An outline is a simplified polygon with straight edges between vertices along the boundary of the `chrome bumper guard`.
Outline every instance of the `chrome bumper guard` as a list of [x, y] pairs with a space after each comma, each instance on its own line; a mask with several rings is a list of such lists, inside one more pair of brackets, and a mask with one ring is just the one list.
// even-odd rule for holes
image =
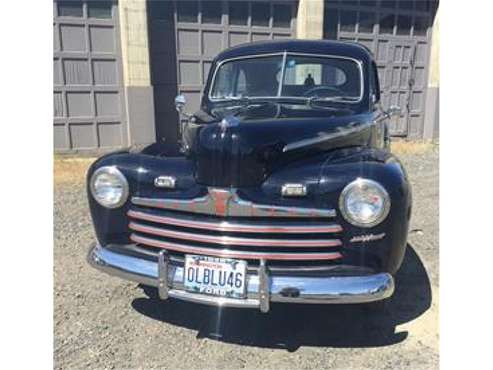
[[394, 290], [394, 279], [389, 273], [380, 273], [371, 275], [322, 277], [278, 276], [269, 273], [266, 261], [262, 260], [257, 274], [249, 274], [247, 282], [247, 298], [243, 299], [226, 298], [192, 293], [184, 290], [183, 283], [183, 267], [174, 265], [169, 263], [167, 252], [163, 250], [159, 255], [158, 262], [151, 261], [115, 252], [96, 244], [90, 250], [88, 256], [88, 262], [94, 267], [109, 274], [147, 285], [157, 287], [160, 299], [174, 298], [197, 303], [226, 307], [256, 308], [263, 312], [269, 312], [271, 302], [330, 304], [364, 303], [381, 300], [390, 297]]

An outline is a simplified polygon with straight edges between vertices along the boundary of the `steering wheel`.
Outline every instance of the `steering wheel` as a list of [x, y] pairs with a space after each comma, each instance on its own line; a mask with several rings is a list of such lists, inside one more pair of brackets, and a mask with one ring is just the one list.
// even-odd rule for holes
[[[338, 88], [330, 86], [318, 86], [320, 87], [315, 87], [310, 89], [303, 93], [303, 96], [308, 97], [314, 96], [317, 95], [323, 97], [331, 96], [330, 95], [331, 93], [342, 94], [344, 94], [344, 91]], [[322, 94], [319, 93], [322, 92]]]

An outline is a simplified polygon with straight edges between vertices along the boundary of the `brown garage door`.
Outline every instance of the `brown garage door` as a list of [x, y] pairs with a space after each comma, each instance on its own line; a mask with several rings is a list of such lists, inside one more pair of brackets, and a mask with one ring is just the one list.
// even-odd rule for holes
[[122, 77], [118, 28], [118, 14], [116, 1], [54, 1], [54, 145], [56, 151], [92, 150], [102, 148], [117, 148], [127, 144], [127, 132], [123, 104]]
[[205, 1], [200, 1], [148, 2], [152, 80], [155, 96], [156, 126], [157, 136], [171, 142], [176, 142], [178, 135], [178, 118], [173, 105], [174, 97], [179, 93], [183, 93], [187, 99], [187, 111], [195, 111], [199, 106], [201, 94], [212, 61], [216, 54], [225, 48], [247, 42], [271, 39], [282, 39], [294, 37], [295, 29], [296, 2], [285, 1], [279, 2], [253, 1]]
[[356, 41], [368, 47], [376, 57], [382, 91], [382, 102], [385, 109], [394, 104], [402, 107], [402, 115], [398, 118], [393, 119], [390, 129], [393, 136], [406, 136], [414, 138], [421, 138], [423, 131], [424, 113], [431, 39], [431, 28], [436, 10], [437, 2], [427, 0], [405, 1], [374, 1], [364, 0], [360, 1], [325, 1], [324, 38]]

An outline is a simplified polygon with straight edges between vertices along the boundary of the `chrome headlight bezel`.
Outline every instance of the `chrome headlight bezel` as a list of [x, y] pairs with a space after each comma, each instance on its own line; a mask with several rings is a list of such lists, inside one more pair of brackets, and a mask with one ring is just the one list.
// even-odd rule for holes
[[[91, 177], [90, 182], [90, 186], [91, 194], [93, 198], [97, 203], [106, 208], [113, 209], [121, 207], [127, 201], [129, 194], [129, 186], [128, 182], [126, 178], [116, 166], [103, 166], [94, 171]], [[119, 181], [121, 188], [121, 193], [120, 197], [117, 202], [111, 203], [105, 202], [101, 198], [97, 196], [96, 181], [98, 177], [103, 174], [107, 174], [115, 177]]]
[[[374, 227], [384, 221], [388, 215], [390, 210], [391, 201], [388, 193], [382, 185], [375, 181], [369, 179], [359, 178], [346, 185], [341, 193], [339, 199], [339, 208], [345, 220], [355, 226], [366, 228]], [[367, 222], [355, 219], [351, 213], [347, 210], [345, 201], [350, 192], [356, 189], [360, 190], [364, 190], [365, 187], [369, 187], [377, 191], [382, 196], [383, 202], [382, 209], [378, 215]]]

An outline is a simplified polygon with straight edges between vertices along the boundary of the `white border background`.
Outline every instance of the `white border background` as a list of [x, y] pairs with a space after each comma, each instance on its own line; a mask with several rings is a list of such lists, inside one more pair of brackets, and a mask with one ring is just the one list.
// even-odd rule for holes
[[454, 368], [480, 369], [491, 368], [492, 341], [493, 281], [493, 131], [493, 49], [492, 45], [493, 7], [491, 1], [442, 1], [440, 5], [441, 78], [440, 103], [440, 317], [441, 368], [445, 369]]
[[[491, 111], [493, 107], [493, 49], [493, 3], [486, 1], [441, 1], [440, 7], [441, 54], [440, 171], [440, 318], [441, 368], [448, 369], [452, 367], [474, 369], [491, 368], [491, 352], [493, 277], [493, 175], [493, 123]], [[1, 261], [1, 315], [2, 354], [0, 361], [2, 368], [53, 368], [53, 211], [52, 56], [52, 14], [51, 1], [22, 2], [10, 1], [3, 3], [0, 31], [2, 42], [0, 99], [2, 108], [0, 179], [2, 248]]]
[[21, 1], [11, 0], [2, 3], [0, 27], [1, 42], [0, 71], [0, 86], [2, 118], [0, 125], [0, 198], [0, 231], [2, 235], [0, 261], [0, 282], [1, 286], [0, 319], [1, 346], [0, 367], [4, 369], [31, 368], [36, 369], [53, 368], [53, 164], [52, 84], [53, 78], [52, 60], [53, 56], [52, 1]]

